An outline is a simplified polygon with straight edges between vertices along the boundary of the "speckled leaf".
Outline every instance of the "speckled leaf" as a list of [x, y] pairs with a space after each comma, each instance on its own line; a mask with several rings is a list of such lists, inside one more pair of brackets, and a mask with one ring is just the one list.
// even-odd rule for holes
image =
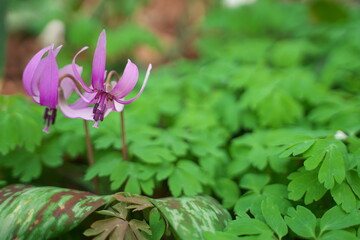
[[225, 227], [227, 223], [231, 218], [229, 213], [218, 203], [212, 198], [204, 196], [196, 196], [190, 197], [173, 198], [173, 197], [161, 199], [149, 199], [169, 223], [172, 229], [172, 232], [180, 239], [186, 240], [189, 239], [204, 239], [203, 232], [209, 232], [222, 231]]
[[91, 213], [105, 204], [113, 197], [111, 196], [98, 196], [88, 192], [84, 192], [68, 189], [53, 187], [34, 187], [22, 185], [10, 185], [0, 190], [0, 227], [1, 239], [6, 240], [10, 239], [25, 240], [39, 240], [48, 239], [69, 231], [74, 228]]

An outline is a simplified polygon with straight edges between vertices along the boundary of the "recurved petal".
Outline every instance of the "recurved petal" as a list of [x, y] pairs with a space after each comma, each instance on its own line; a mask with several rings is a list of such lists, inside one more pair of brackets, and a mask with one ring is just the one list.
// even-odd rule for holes
[[27, 93], [32, 96], [34, 95], [32, 88], [32, 83], [34, 75], [35, 72], [43, 56], [51, 47], [52, 46], [49, 46], [44, 48], [34, 55], [25, 68], [22, 79], [24, 87]]
[[86, 120], [93, 121], [93, 108], [91, 107], [87, 107], [90, 105], [81, 99], [80, 98], [77, 102], [75, 107], [75, 105], [67, 104], [67, 103], [62, 92], [59, 96], [59, 107], [62, 112], [66, 117], [71, 118], [80, 118]]
[[152, 65], [150, 64], [149, 64], [145, 77], [143, 84], [140, 90], [136, 96], [129, 100], [123, 100], [115, 98], [114, 100], [121, 104], [128, 104], [132, 102], [138, 98], [142, 93], [147, 83], [150, 73], [151, 69], [152, 69]]
[[44, 68], [41, 74], [39, 86], [40, 100], [40, 104], [51, 108], [55, 108], [57, 107], [58, 97], [58, 86], [59, 72], [53, 49], [50, 49], [49, 52], [48, 56], [43, 60], [44, 62]]
[[81, 52], [85, 51], [88, 47], [84, 47], [75, 55], [72, 61], [72, 67], [74, 75], [75, 78], [82, 87], [84, 91], [89, 92], [93, 92], [93, 90], [86, 85], [81, 77], [79, 72], [77, 68], [78, 66], [75, 61], [77, 57]]
[[139, 74], [137, 66], [129, 60], [125, 68], [122, 76], [114, 87], [110, 92], [110, 94], [114, 96], [116, 99], [120, 99], [124, 97], [129, 93], [132, 91], [136, 84], [137, 83]]
[[113, 109], [113, 110], [119, 112], [123, 111], [124, 107], [124, 105], [119, 103], [115, 101], [113, 101], [114, 106]]
[[[68, 78], [70, 77], [66, 77], [61, 80], [60, 85], [62, 89], [63, 92], [64, 90], [65, 100], [66, 98], [67, 100], [71, 93], [77, 89], [75, 84], [72, 79]], [[61, 79], [62, 76], [69, 75], [74, 75], [73, 71], [72, 64], [68, 64], [59, 70], [59, 75]], [[80, 75], [81, 75], [83, 68], [77, 65], [76, 64], [76, 69], [79, 74]]]
[[92, 67], [92, 87], [98, 90], [105, 90], [104, 83], [104, 77], [106, 61], [106, 35], [105, 30], [103, 30], [100, 35], [98, 39], [97, 46], [94, 55]]

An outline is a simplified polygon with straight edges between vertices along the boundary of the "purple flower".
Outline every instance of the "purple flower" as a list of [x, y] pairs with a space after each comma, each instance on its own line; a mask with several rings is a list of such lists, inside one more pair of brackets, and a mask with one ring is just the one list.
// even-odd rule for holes
[[[23, 84], [26, 91], [33, 99], [37, 103], [41, 105], [46, 107], [44, 116], [44, 120], [45, 126], [44, 131], [48, 132], [50, 125], [55, 123], [57, 105], [58, 101], [58, 89], [59, 71], [58, 66], [56, 60], [56, 56], [60, 50], [61, 46], [54, 50], [52, 46], [48, 46], [39, 51], [29, 62], [26, 67], [23, 73]], [[42, 58], [47, 52], [48, 54], [46, 57]]]
[[[87, 120], [95, 121], [94, 127], [97, 127], [99, 121], [103, 121], [104, 117], [108, 115], [112, 111], [122, 112], [124, 104], [129, 104], [138, 98], [143, 91], [148, 79], [152, 66], [150, 64], [147, 70], [144, 82], [140, 90], [136, 96], [129, 100], [124, 100], [124, 97], [130, 93], [137, 83], [139, 74], [137, 66], [129, 60], [126, 66], [122, 76], [117, 82], [110, 82], [110, 79], [113, 74], [118, 75], [112, 70], [106, 78], [107, 73], [105, 69], [106, 61], [106, 34], [104, 29], [99, 37], [94, 55], [92, 66], [91, 86], [87, 86], [81, 77], [77, 66], [74, 61], [80, 53], [87, 49], [87, 47], [85, 47], [78, 52], [73, 59], [72, 64], [72, 69], [74, 74], [74, 78], [85, 92], [82, 95], [75, 83], [69, 81], [65, 84], [61, 84], [61, 91], [59, 105], [64, 115], [70, 118], [81, 118]], [[72, 104], [67, 104], [66, 100], [68, 93], [75, 90], [79, 94], [80, 98], [78, 101]], [[93, 103], [93, 107], [88, 107]]]

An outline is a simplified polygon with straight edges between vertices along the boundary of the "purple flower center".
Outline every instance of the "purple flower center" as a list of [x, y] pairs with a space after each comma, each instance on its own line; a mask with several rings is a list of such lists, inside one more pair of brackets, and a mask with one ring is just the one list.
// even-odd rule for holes
[[113, 100], [113, 96], [112, 95], [108, 93], [103, 91], [99, 91], [95, 97], [96, 102], [93, 109], [94, 117], [93, 116], [94, 121], [102, 121], [104, 120], [105, 112], [107, 108], [107, 105], [108, 101], [112, 101]]

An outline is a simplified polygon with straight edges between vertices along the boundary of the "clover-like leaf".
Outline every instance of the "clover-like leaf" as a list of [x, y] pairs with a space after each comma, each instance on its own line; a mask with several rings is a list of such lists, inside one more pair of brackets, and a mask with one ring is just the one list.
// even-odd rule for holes
[[267, 224], [270, 226], [280, 239], [288, 233], [288, 229], [286, 224], [283, 218], [277, 205], [269, 198], [265, 198], [262, 202], [261, 207], [263, 215]]
[[320, 221], [320, 228], [322, 232], [330, 230], [336, 230], [345, 229], [360, 224], [360, 210], [356, 209], [349, 213], [344, 212], [339, 206], [335, 206], [325, 212]]
[[296, 209], [292, 208], [289, 208], [288, 212], [288, 216], [285, 216], [285, 221], [291, 230], [297, 234], [298, 235], [304, 238], [314, 238], [315, 240], [316, 235], [315, 231], [316, 225], [316, 217], [311, 211], [306, 208], [298, 205]]
[[330, 189], [334, 186], [335, 181], [340, 184], [345, 178], [345, 174], [346, 172], [345, 167], [346, 163], [346, 159], [343, 154], [346, 153], [346, 147], [342, 142], [338, 140], [326, 139], [318, 139], [311, 147], [311, 148], [304, 153], [304, 157], [307, 158], [304, 163], [305, 169], [309, 171], [316, 168], [322, 163], [320, 167], [318, 176], [319, 182], [324, 184], [325, 188]]
[[299, 171], [291, 173], [288, 178], [292, 181], [288, 184], [289, 195], [289, 199], [296, 201], [301, 199], [304, 195], [305, 196], [304, 200], [305, 204], [309, 204], [322, 198], [327, 191], [325, 187], [318, 181], [317, 174], [316, 170], [311, 171], [307, 171], [303, 168], [300, 168]]

